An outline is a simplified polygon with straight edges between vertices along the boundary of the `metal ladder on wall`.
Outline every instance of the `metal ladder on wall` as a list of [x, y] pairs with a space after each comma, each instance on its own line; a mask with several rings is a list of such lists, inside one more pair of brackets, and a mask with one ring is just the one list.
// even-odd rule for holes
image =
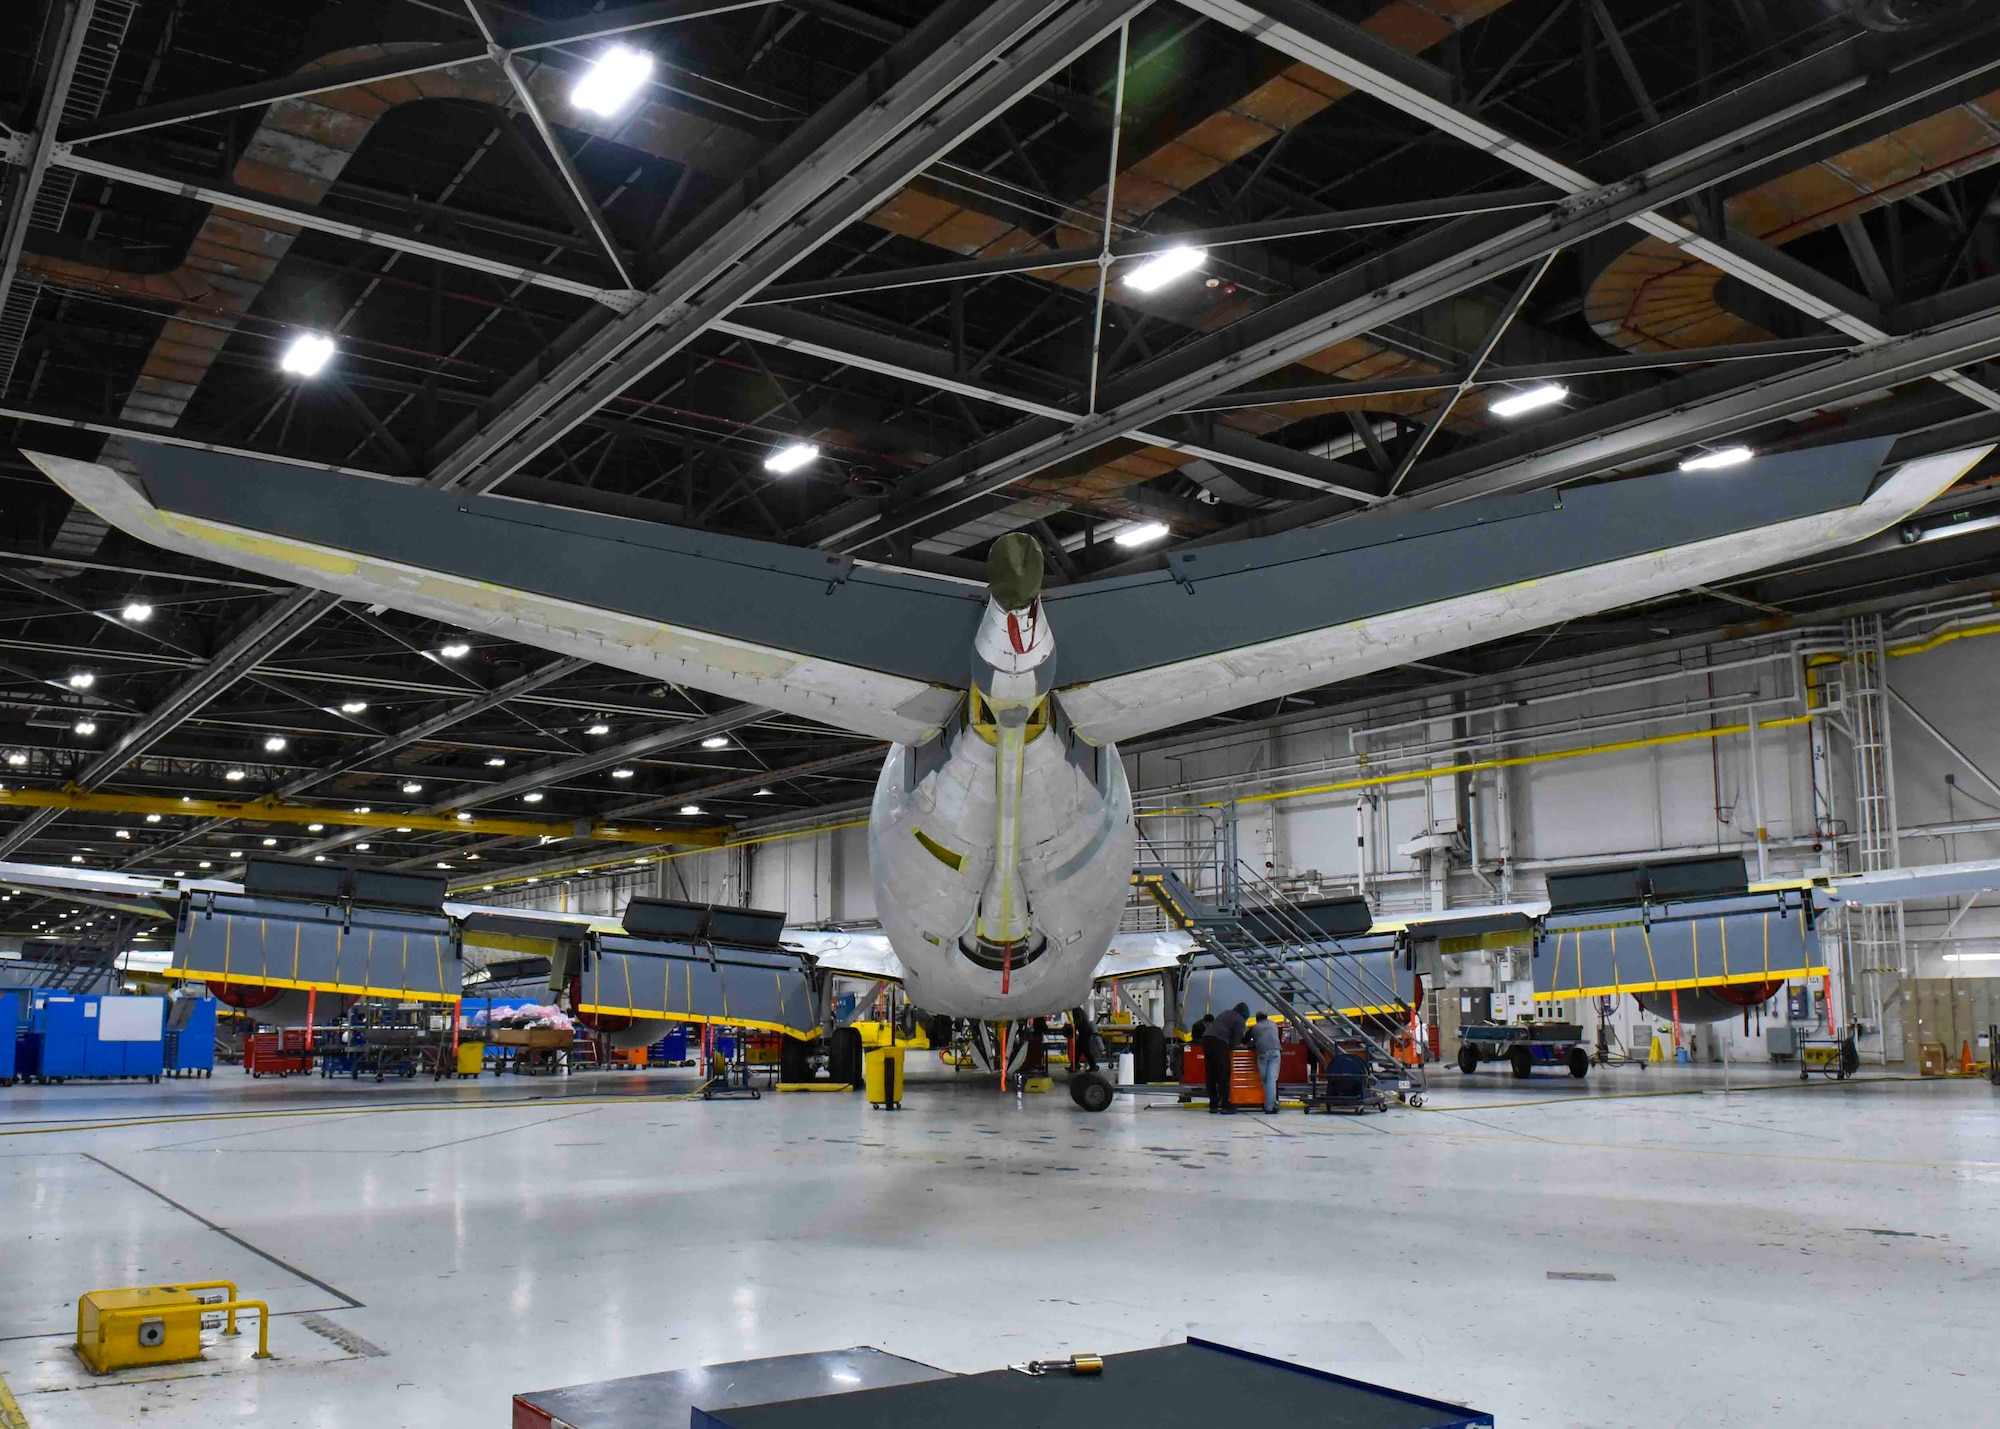
[[1212, 955], [1287, 1020], [1326, 1065], [1337, 1055], [1359, 1055], [1369, 1063], [1375, 1081], [1389, 1080], [1419, 1105], [1425, 1085], [1423, 1069], [1397, 1060], [1388, 1040], [1343, 1009], [1381, 1009], [1389, 1015], [1408, 1015], [1409, 1005], [1393, 986], [1341, 951], [1336, 940], [1320, 929], [1274, 884], [1240, 861], [1224, 871], [1221, 900], [1212, 902], [1197, 894], [1175, 870], [1161, 863], [1136, 868], [1133, 879], [1153, 897], [1179, 927], [1191, 934], [1198, 950]]
[[[1880, 616], [1851, 618], [1848, 622], [1845, 694], [1854, 759], [1855, 857], [1859, 872], [1873, 872], [1899, 867], [1898, 831], [1893, 796], [1893, 768], [1889, 737], [1883, 624]], [[1871, 1004], [1870, 1017], [1880, 1035], [1885, 1062], [1890, 1054], [1886, 1014], [1899, 992], [1905, 972], [1906, 944], [1903, 905], [1850, 905], [1845, 913], [1850, 972], [1865, 975]]]

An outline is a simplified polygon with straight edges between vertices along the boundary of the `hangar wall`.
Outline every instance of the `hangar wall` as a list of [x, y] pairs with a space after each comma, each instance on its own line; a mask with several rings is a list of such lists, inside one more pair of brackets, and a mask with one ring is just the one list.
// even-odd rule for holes
[[[1158, 857], [1189, 866], [1235, 802], [1240, 857], [1299, 894], [1364, 891], [1381, 914], [1539, 898], [1550, 870], [1658, 855], [1736, 850], [1763, 867], [1773, 879], [1863, 867], [1856, 789], [1858, 710], [1882, 670], [1890, 802], [1902, 865], [2000, 857], [2000, 641], [1984, 638], [1985, 601], [1897, 612], [1848, 626], [1785, 631], [1500, 679], [1469, 680], [1452, 695], [1381, 699], [1335, 711], [1262, 712], [1229, 729], [1125, 751], [1144, 835]], [[613, 913], [634, 893], [782, 909], [795, 924], [868, 920], [875, 915], [863, 827], [848, 825], [675, 857], [616, 875], [544, 882], [507, 900]], [[1893, 1062], [1915, 1054], [1914, 980], [2000, 977], [2000, 907], [1931, 899], [1908, 905], [1897, 945], [1870, 952], [1849, 936], [1842, 994], [1856, 1015], [1886, 1028], [1875, 1049]], [[1762, 1056], [1761, 1037], [1730, 1027], [1732, 1055]], [[1845, 924], [1828, 932], [1838, 957]]]

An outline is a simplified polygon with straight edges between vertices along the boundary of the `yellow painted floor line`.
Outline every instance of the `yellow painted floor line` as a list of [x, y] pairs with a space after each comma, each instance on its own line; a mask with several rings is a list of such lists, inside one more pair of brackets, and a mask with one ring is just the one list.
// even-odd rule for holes
[[4, 1375], [0, 1375], [0, 1429], [28, 1429], [28, 1420], [6, 1384]]

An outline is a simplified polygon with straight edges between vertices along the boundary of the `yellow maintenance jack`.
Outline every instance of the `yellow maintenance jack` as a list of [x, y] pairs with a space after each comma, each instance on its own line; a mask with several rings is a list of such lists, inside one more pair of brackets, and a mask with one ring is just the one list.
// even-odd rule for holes
[[[206, 1314], [226, 1313], [225, 1334], [236, 1334], [238, 1310], [256, 1310], [259, 1319], [257, 1359], [267, 1359], [269, 1310], [265, 1301], [242, 1299], [234, 1282], [214, 1281], [170, 1285], [92, 1290], [78, 1300], [76, 1352], [93, 1374], [103, 1374], [126, 1368], [197, 1361], [203, 1358], [200, 1334]], [[226, 1300], [206, 1301], [196, 1292], [224, 1290]]]

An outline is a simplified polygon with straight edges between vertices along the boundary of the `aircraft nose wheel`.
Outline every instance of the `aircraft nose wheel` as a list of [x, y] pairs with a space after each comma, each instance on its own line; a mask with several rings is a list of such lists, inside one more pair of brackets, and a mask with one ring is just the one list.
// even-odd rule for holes
[[1072, 1075], [1069, 1080], [1069, 1092], [1074, 1103], [1084, 1110], [1095, 1113], [1102, 1112], [1109, 1108], [1115, 1096], [1114, 1084], [1105, 1076], [1097, 1071], [1084, 1071]]

